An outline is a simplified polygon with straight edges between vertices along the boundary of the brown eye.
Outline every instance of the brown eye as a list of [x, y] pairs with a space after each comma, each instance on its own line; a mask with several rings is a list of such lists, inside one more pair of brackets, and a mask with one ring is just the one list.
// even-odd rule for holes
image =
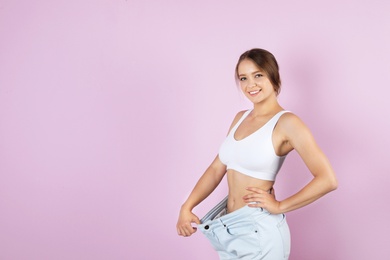
[[246, 77], [242, 77], [241, 76], [240, 81], [245, 81], [246, 79]]

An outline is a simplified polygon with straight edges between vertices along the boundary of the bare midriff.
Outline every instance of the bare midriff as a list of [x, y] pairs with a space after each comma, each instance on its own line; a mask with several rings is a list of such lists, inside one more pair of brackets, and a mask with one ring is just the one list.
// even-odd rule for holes
[[261, 189], [268, 192], [272, 187], [275, 181], [270, 181], [258, 179], [248, 176], [234, 170], [229, 169], [227, 172], [227, 177], [229, 189], [229, 194], [227, 206], [227, 209], [229, 213], [246, 206], [246, 204], [243, 199], [244, 196], [251, 192], [246, 189], [249, 187], [253, 187]]

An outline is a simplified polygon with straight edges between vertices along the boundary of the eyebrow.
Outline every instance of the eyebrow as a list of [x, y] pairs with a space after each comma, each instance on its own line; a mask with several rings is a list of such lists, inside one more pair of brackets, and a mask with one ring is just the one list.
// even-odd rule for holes
[[[255, 71], [249, 74], [263, 73], [261, 74], [265, 73], [259, 70], [258, 70], [256, 71]], [[237, 76], [244, 76], [247, 74], [240, 74]]]

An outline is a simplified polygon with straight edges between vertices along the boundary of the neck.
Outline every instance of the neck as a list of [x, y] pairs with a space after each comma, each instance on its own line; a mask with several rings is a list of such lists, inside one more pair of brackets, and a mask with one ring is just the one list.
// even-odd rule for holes
[[267, 100], [267, 102], [255, 103], [253, 109], [252, 114], [254, 117], [259, 116], [263, 116], [271, 114], [274, 114], [279, 111], [283, 109], [277, 101], [276, 99], [272, 100]]

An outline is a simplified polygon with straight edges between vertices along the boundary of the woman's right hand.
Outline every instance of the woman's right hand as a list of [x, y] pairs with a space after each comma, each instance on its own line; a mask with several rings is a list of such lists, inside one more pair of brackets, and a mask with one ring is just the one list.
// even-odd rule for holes
[[192, 226], [191, 223], [201, 224], [200, 223], [200, 221], [198, 217], [189, 210], [183, 209], [180, 211], [179, 218], [177, 224], [177, 229], [178, 235], [186, 237], [190, 236], [194, 233], [196, 232], [197, 228]]

